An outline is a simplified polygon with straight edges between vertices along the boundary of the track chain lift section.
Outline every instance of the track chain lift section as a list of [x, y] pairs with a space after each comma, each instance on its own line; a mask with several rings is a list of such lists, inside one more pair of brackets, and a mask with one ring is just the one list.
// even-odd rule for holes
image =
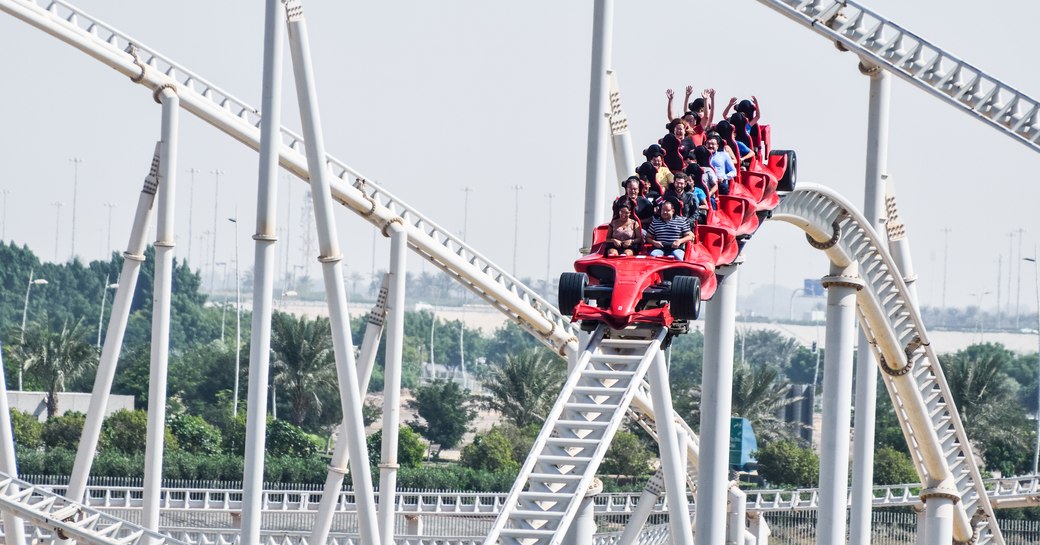
[[609, 446], [642, 382], [643, 377], [659, 352], [668, 330], [660, 326], [615, 331], [601, 324], [593, 334], [573, 369], [530, 452], [485, 544], [555, 545], [560, 543], [571, 524]]
[[865, 286], [857, 295], [860, 324], [873, 350], [923, 486], [921, 497], [943, 495], [957, 498], [953, 528], [955, 541], [1004, 545], [985, 486], [975, 462], [975, 458], [940, 365], [916, 308], [911, 303], [909, 292], [884, 244], [862, 216], [852, 205], [831, 190], [821, 186], [804, 186], [788, 195], [774, 211], [773, 219], [788, 222], [804, 230], [811, 240], [828, 242], [815, 245], [825, 251], [832, 262], [842, 267], [856, 261]]
[[1015, 139], [1035, 151], [1040, 151], [1040, 103], [1034, 99], [863, 6], [851, 0], [757, 0], [763, 4], [835, 42], [842, 48], [854, 52], [867, 62], [865, 70], [881, 67]]

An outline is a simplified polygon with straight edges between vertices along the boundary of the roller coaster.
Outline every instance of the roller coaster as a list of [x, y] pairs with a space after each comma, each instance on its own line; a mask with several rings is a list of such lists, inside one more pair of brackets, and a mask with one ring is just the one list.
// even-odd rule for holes
[[[649, 259], [601, 257], [602, 230], [593, 233], [590, 255], [576, 262], [578, 276], [561, 283], [561, 311], [454, 235], [351, 167], [325, 153], [310, 66], [303, 6], [298, 0], [268, 2], [268, 44], [281, 41], [281, 25], [288, 24], [304, 137], [281, 127], [275, 109], [259, 110], [63, 0], [0, 0], [0, 10], [56, 37], [148, 89], [163, 109], [163, 134], [142, 189], [80, 449], [73, 478], [63, 496], [16, 479], [10, 434], [1, 429], [0, 500], [6, 543], [25, 543], [24, 522], [45, 536], [101, 544], [203, 542], [188, 535], [177, 539], [158, 533], [162, 441], [149, 434], [149, 452], [158, 440], [158, 469], [147, 470], [141, 526], [118, 519], [91, 505], [85, 489], [102, 410], [107, 400], [154, 203], [158, 202], [156, 293], [169, 290], [167, 265], [172, 256], [170, 200], [175, 178], [177, 110], [185, 110], [262, 154], [261, 178], [278, 164], [312, 186], [336, 345], [337, 363], [345, 420], [311, 535], [300, 542], [326, 544], [349, 460], [365, 460], [354, 484], [359, 531], [339, 543], [434, 543], [438, 540], [394, 533], [393, 460], [385, 462], [379, 492], [368, 481], [359, 400], [389, 311], [388, 370], [400, 356], [402, 290], [393, 281], [369, 319], [360, 357], [355, 363], [340, 284], [339, 251], [330, 207], [335, 200], [392, 239], [392, 276], [399, 276], [406, 246], [500, 311], [570, 363], [567, 380], [484, 543], [552, 544], [593, 542], [595, 528], [589, 528], [596, 471], [615, 432], [628, 417], [660, 441], [661, 469], [636, 505], [625, 531], [610, 543], [693, 543], [764, 543], [767, 535], [748, 523], [746, 495], [725, 476], [725, 431], [702, 417], [700, 438], [672, 408], [663, 349], [675, 322], [696, 319], [705, 300], [705, 385], [726, 385], [726, 369], [731, 368], [735, 280], [745, 239], [768, 221], [792, 223], [830, 260], [828, 323], [827, 391], [851, 389], [851, 375], [839, 375], [851, 362], [853, 307], [896, 411], [923, 488], [918, 495], [928, 516], [922, 528], [927, 543], [1004, 544], [986, 487], [905, 275], [911, 264], [892, 246], [902, 243], [874, 230], [879, 209], [864, 213], [827, 187], [794, 183], [792, 155], [770, 153], [768, 141], [708, 225], [698, 227], [697, 241], [684, 262], [662, 260], [650, 271], [636, 271], [640, 281], [622, 290], [623, 264]], [[1032, 148], [1040, 150], [1039, 103], [853, 1], [801, 0], [758, 0], [860, 57], [862, 70], [876, 80], [891, 72]], [[837, 394], [825, 403], [825, 446], [836, 454], [825, 459], [817, 505], [821, 511], [821, 533], [844, 530], [831, 508], [845, 520], [849, 399]], [[262, 499], [256, 467], [256, 433], [262, 438], [267, 380], [252, 380], [241, 542], [261, 543], [259, 517]], [[259, 267], [254, 320], [270, 315], [270, 280]], [[712, 409], [728, 421], [728, 395], [723, 388], [706, 393], [702, 415]], [[652, 506], [664, 494], [669, 512], [667, 528], [644, 528]], [[162, 341], [153, 346], [153, 378], [165, 384]], [[256, 233], [258, 265], [274, 243], [273, 232]], [[263, 327], [254, 327], [254, 356], [264, 358]], [[688, 484], [696, 483], [696, 525], [690, 514]], [[157, 295], [157, 331], [162, 332], [163, 295]], [[249, 368], [266, 374], [265, 361], [258, 358]], [[618, 297], [625, 298], [620, 314], [609, 313]], [[6, 407], [0, 407], [0, 428], [8, 428]], [[257, 216], [264, 216], [265, 198], [261, 189]], [[265, 87], [265, 107], [273, 100]]]

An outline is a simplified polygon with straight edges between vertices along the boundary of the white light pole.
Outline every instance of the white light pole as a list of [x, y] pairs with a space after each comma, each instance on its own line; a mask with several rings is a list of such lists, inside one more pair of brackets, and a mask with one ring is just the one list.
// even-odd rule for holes
[[524, 187], [518, 184], [510, 187], [514, 190], [514, 237], [513, 252], [512, 275], [515, 279], [516, 276], [517, 256], [518, 244], [518, 229], [519, 207], [518, 199], [519, 193]]
[[983, 342], [984, 338], [984, 333], [982, 327], [982, 311], [981, 304], [983, 296], [993, 293], [992, 291], [984, 291], [986, 292], [970, 293], [967, 295], [977, 297], [976, 314], [976, 327], [979, 334], [979, 343]]
[[474, 190], [470, 187], [466, 186], [461, 189], [465, 194], [464, 199], [464, 210], [463, 221], [462, 238], [465, 242], [468, 234], [468, 210], [469, 194]]
[[[23, 309], [23, 315], [21, 329], [21, 342], [24, 343], [24, 335], [27, 322], [27, 316], [29, 297], [32, 285], [44, 285], [48, 284], [48, 280], [40, 278], [34, 279], [33, 276], [34, 272], [31, 268], [30, 272]], [[18, 380], [18, 390], [22, 392], [23, 386], [23, 381], [24, 363], [20, 361], [19, 363]]]
[[59, 255], [60, 227], [60, 210], [64, 205], [64, 203], [60, 201], [56, 201], [50, 204], [55, 207], [56, 213], [55, 236], [55, 255], [54, 260], [56, 264], [59, 259], [58, 255]]
[[1, 189], [0, 193], [3, 197], [3, 218], [2, 223], [0, 227], [0, 241], [6, 240], [7, 203], [7, 197], [12, 192], [8, 189]]
[[239, 243], [237, 216], [237, 207], [236, 210], [236, 216], [227, 220], [235, 225], [235, 271], [236, 279], [235, 283], [236, 297], [236, 335], [234, 389], [233, 398], [233, 416], [237, 416], [237, 411], [239, 395], [239, 388], [241, 336], [241, 281], [239, 263]]
[[193, 229], [193, 218], [194, 200], [193, 196], [194, 192], [195, 175], [201, 173], [202, 171], [193, 167], [185, 171], [190, 174], [189, 197], [189, 219], [188, 226], [189, 234], [188, 238], [187, 259], [190, 263], [192, 259], [192, 249]]
[[78, 167], [83, 161], [81, 158], [73, 157], [68, 160], [74, 165], [74, 181], [72, 205], [72, 219], [71, 226], [72, 230], [71, 239], [70, 261], [74, 259], [76, 254], [75, 250], [76, 240], [76, 218], [77, 204], [78, 182]]
[[[1037, 305], [1037, 324], [1038, 346], [1038, 393], [1037, 426], [1037, 434], [1032, 471], [1035, 476], [1038, 472], [1038, 463], [1040, 463], [1040, 272], [1037, 265], [1038, 262], [1036, 257], [1027, 257], [1022, 260], [1033, 263], [1034, 267], [1034, 275]], [[1037, 249], [1034, 245], [1034, 256], [1037, 255]]]
[[210, 289], [211, 292], [215, 291], [214, 286], [214, 276], [216, 263], [217, 241], [219, 193], [219, 177], [226, 172], [220, 169], [216, 169], [209, 172], [215, 176], [214, 192], [214, 205], [213, 228], [211, 242], [212, 249], [211, 256]]
[[110, 259], [112, 251], [111, 241], [112, 219], [112, 210], [115, 206], [115, 204], [111, 202], [106, 202], [102, 205], [107, 208], [108, 212], [108, 223], [106, 245], [106, 259]]
[[100, 349], [101, 345], [101, 333], [103, 322], [104, 312], [107, 295], [107, 290], [118, 288], [120, 284], [116, 283], [110, 283], [110, 275], [106, 277], [106, 283], [103, 289], [103, 294], [101, 304], [101, 309], [99, 315], [99, 319], [97, 331], [97, 336], [96, 347]]
[[552, 226], [552, 205], [555, 195], [552, 193], [547, 193], [546, 196], [549, 202], [547, 210], [548, 218], [547, 224], [548, 224], [546, 243], [547, 257], [545, 284], [545, 291], [544, 296], [549, 300], [551, 288], [551, 258], [552, 254], [551, 249], [551, 243], [553, 235]]

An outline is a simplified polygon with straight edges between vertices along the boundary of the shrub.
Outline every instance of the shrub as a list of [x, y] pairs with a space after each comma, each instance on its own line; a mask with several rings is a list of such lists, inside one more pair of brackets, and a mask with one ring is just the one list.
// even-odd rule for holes
[[[422, 465], [426, 448], [419, 435], [410, 427], [402, 424], [399, 428], [397, 462], [402, 467], [418, 467]], [[370, 465], [375, 466], [380, 463], [382, 447], [382, 430], [380, 430], [368, 437], [367, 444]]]
[[29, 449], [35, 449], [43, 446], [42, 436], [43, 424], [32, 414], [12, 408], [10, 411], [10, 416], [14, 439], [16, 445]]
[[307, 433], [302, 429], [285, 420], [267, 419], [266, 450], [279, 456], [309, 456], [319, 451], [324, 445], [321, 440]]
[[328, 464], [326, 460], [316, 456], [299, 457], [295, 456], [269, 456], [265, 463], [265, 480], [272, 482], [295, 483], [324, 483], [328, 473]]
[[881, 485], [916, 483], [920, 480], [912, 461], [909, 456], [891, 447], [885, 446], [875, 451], [874, 460], [874, 484]]
[[651, 472], [650, 464], [654, 456], [641, 442], [636, 434], [624, 431], [618, 431], [613, 440], [604, 458], [599, 473], [614, 475], [640, 476]]
[[64, 414], [49, 418], [42, 426], [41, 437], [44, 446], [50, 449], [66, 449], [76, 451], [85, 421], [85, 413], [71, 411]]
[[492, 471], [507, 470], [515, 472], [519, 469], [519, 465], [513, 458], [512, 446], [508, 437], [497, 429], [493, 428], [487, 432], [476, 436], [473, 441], [462, 449], [460, 463], [465, 467], [477, 470]]
[[181, 413], [170, 418], [168, 424], [170, 431], [182, 449], [188, 452], [204, 454], [217, 454], [221, 451], [222, 437], [219, 429], [205, 421], [202, 417]]
[[517, 471], [503, 470], [493, 472], [476, 470], [456, 465], [450, 466], [426, 466], [411, 468], [402, 468], [398, 473], [398, 487], [403, 488], [471, 491], [486, 492], [509, 492], [517, 475]]
[[[140, 454], [145, 452], [147, 436], [147, 412], [143, 410], [128, 410], [122, 409], [115, 412], [106, 419], [102, 425], [99, 447], [99, 451], [114, 450], [128, 454]], [[176, 450], [179, 444], [167, 426], [164, 430], [164, 451]]]
[[794, 487], [809, 487], [816, 486], [819, 472], [819, 458], [813, 450], [800, 447], [795, 441], [785, 440], [772, 442], [755, 452], [758, 463], [759, 473], [769, 482], [778, 485]]

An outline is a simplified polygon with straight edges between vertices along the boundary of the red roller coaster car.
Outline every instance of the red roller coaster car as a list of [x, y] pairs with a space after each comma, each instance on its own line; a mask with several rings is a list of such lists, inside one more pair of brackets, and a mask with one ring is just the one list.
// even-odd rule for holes
[[688, 331], [688, 321], [698, 319], [701, 301], [712, 297], [717, 287], [715, 267], [733, 262], [744, 243], [778, 203], [780, 193], [793, 191], [796, 181], [796, 157], [793, 151], [771, 151], [769, 147], [770, 132], [767, 128], [762, 131], [761, 157], [755, 157], [747, 169], [742, 169], [732, 186], [729, 197], [721, 197], [718, 209], [709, 215], [708, 225], [697, 225], [695, 241], [686, 245], [685, 260], [649, 256], [649, 245], [637, 256], [606, 256], [605, 242], [608, 226], [603, 224], [595, 229], [590, 253], [574, 262], [575, 271], [561, 274], [558, 295], [559, 309], [565, 313], [572, 313], [572, 321], [579, 322], [587, 329], [600, 322], [619, 330], [638, 323], [658, 324], [670, 328], [674, 334]]

